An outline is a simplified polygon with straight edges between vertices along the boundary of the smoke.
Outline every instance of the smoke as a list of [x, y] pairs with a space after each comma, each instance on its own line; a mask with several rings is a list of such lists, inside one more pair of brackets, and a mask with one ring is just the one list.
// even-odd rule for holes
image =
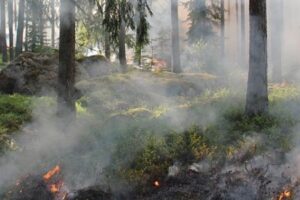
[[[79, 83], [78, 86], [86, 97], [86, 107], [87, 113], [81, 113], [76, 120], [70, 124], [56, 117], [56, 103], [45, 103], [45, 101], [34, 101], [33, 118], [31, 123], [25, 125], [20, 132], [17, 142], [20, 146], [20, 150], [8, 153], [0, 159], [0, 190], [5, 188], [27, 174], [43, 173], [57, 164], [61, 165], [66, 183], [72, 190], [95, 184], [105, 184], [108, 179], [103, 172], [111, 163], [113, 155], [124, 138], [136, 137], [136, 146], [127, 146], [129, 154], [123, 155], [122, 162], [127, 162], [133, 159], [136, 153], [145, 146], [142, 135], [147, 131], [162, 135], [170, 131], [182, 132], [194, 124], [205, 127], [216, 122], [228, 107], [241, 106], [241, 99], [227, 98], [232, 94], [222, 87], [232, 86], [237, 94], [246, 87], [246, 80], [247, 68], [240, 65], [238, 56], [239, 46], [237, 41], [239, 30], [234, 19], [234, 5], [231, 5], [231, 12], [226, 15], [226, 61], [219, 59], [220, 49], [210, 47], [211, 43], [189, 45], [186, 39], [186, 29], [181, 30], [183, 36], [181, 42], [183, 67], [186, 72], [205, 72], [209, 70], [219, 76], [203, 74], [194, 74], [179, 76], [167, 73], [163, 75], [156, 75], [145, 73], [131, 73], [127, 75], [117, 75], [113, 78], [96, 78]], [[284, 1], [284, 24], [282, 53], [283, 59], [282, 69], [288, 81], [291, 75], [298, 77], [298, 73], [294, 71], [293, 67], [299, 64], [297, 52], [299, 46], [297, 40], [300, 22], [294, 17], [297, 12], [294, 8], [300, 3], [296, 0]], [[162, 51], [167, 57], [171, 47], [170, 42], [171, 16], [170, 11], [171, 5], [165, 1], [152, 1], [152, 8], [154, 15], [151, 19], [151, 39], [163, 38], [156, 44], [163, 47]], [[287, 154], [287, 161], [295, 175], [299, 176], [299, 147]], [[223, 96], [227, 100], [225, 105], [201, 105], [205, 98], [218, 98]], [[250, 143], [244, 147], [246, 152], [252, 144], [263, 143], [268, 139], [254, 136], [244, 139]], [[298, 104], [287, 105], [288, 110], [294, 111], [291, 116], [298, 118]], [[259, 167], [268, 165], [263, 157], [256, 157], [254, 163]], [[272, 176], [285, 170], [287, 166], [272, 167]], [[299, 128], [295, 127], [295, 147], [299, 146], [298, 136]], [[203, 68], [204, 56], [211, 69]], [[242, 48], [248, 49], [248, 38]], [[183, 27], [187, 28], [185, 20], [181, 19]], [[269, 26], [276, 25], [276, 21], [270, 21]], [[248, 25], [246, 21], [246, 39], [248, 36]], [[217, 35], [219, 30], [216, 25], [215, 30]], [[210, 94], [210, 89], [218, 92]], [[137, 128], [140, 132], [136, 136]], [[246, 3], [246, 11], [249, 4]], [[205, 78], [201, 76], [210, 76]]]

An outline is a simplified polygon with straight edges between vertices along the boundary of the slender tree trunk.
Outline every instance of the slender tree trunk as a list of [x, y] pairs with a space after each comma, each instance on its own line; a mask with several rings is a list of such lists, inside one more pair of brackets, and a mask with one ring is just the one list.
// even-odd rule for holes
[[51, 45], [54, 49], [55, 45], [55, 0], [51, 0]]
[[38, 13], [38, 8], [39, 10], [37, 3], [38, 3], [37, 0], [31, 0], [31, 7], [32, 8], [28, 9], [32, 11], [32, 23], [31, 38], [32, 42], [31, 40], [31, 51], [35, 51], [36, 50], [37, 36], [37, 29]]
[[221, 56], [223, 60], [225, 57], [225, 11], [224, 0], [221, 0], [220, 4], [221, 2]]
[[[43, 12], [42, 8], [40, 8], [39, 15], [39, 42], [40, 46], [44, 46], [44, 23]], [[40, 3], [40, 7], [42, 7], [43, 6], [41, 1]]]
[[246, 109], [245, 111], [248, 116], [260, 115], [268, 113], [268, 87], [267, 69], [268, 65], [267, 46], [267, 21], [266, 0], [250, 0], [250, 50], [249, 48], [250, 56], [249, 64], [248, 85], [247, 90]]
[[240, 26], [239, 11], [239, 0], [236, 0], [235, 3], [235, 10], [236, 26], [236, 33], [237, 37], [236, 41], [237, 47], [236, 45], [237, 51], [237, 64], [241, 65], [241, 56], [240, 41]]
[[7, 62], [8, 60], [7, 55], [7, 51], [6, 34], [6, 13], [5, 4], [6, 0], [0, 0], [0, 11], [1, 17], [0, 34], [0, 41], [1, 45], [2, 60], [3, 62]]
[[174, 73], [178, 73], [182, 72], [181, 68], [180, 51], [180, 47], [179, 28], [178, 9], [178, 0], [171, 0], [171, 9], [172, 27], [172, 69]]
[[230, 16], [231, 12], [231, 5], [230, 0], [227, 1], [228, 12], [228, 16]]
[[26, 14], [25, 23], [25, 42], [24, 47], [26, 52], [27, 51], [29, 50], [28, 45], [28, 34], [29, 34], [28, 30], [29, 26], [29, 22], [27, 21], [29, 21], [28, 16], [29, 18], [28, 13], [28, 9], [29, 11], [28, 6], [28, 2], [29, 1], [25, 2], [25, 8], [27, 12]]
[[71, 120], [75, 117], [75, 112], [76, 114], [75, 107], [74, 91], [75, 75], [75, 5], [73, 0], [61, 0], [60, 9], [60, 31], [59, 54], [59, 62], [58, 85], [58, 100], [57, 98], [58, 106], [58, 115], [62, 117], [66, 117]]
[[105, 39], [104, 44], [105, 42], [104, 46], [105, 50], [105, 56], [109, 61], [111, 56], [110, 41], [110, 37], [109, 33], [106, 32], [105, 35]]
[[13, 12], [14, 14], [13, 9], [13, 0], [8, 0], [8, 17], [9, 33], [9, 54], [10, 60], [11, 62], [14, 58], [14, 49], [13, 44], [14, 46], [13, 35]]
[[236, 0], [235, 5], [235, 9], [236, 19], [236, 23], [238, 27], [239, 25], [239, 0]]
[[119, 59], [121, 67], [123, 72], [125, 72], [127, 71], [127, 67], [126, 50], [126, 26], [124, 18], [125, 13], [124, 8], [125, 10], [124, 6], [121, 6], [120, 9], [120, 25], [119, 42]]
[[[106, 59], [110, 60], [111, 56], [111, 43], [110, 45], [111, 41], [110, 34], [106, 29], [104, 35], [105, 36], [104, 41], [104, 47], [105, 55]], [[105, 14], [104, 13], [109, 12], [107, 7], [107, 3], [105, 6], [105, 9], [103, 14], [103, 18], [105, 18]]]
[[142, 45], [140, 41], [141, 31], [141, 19], [137, 26], [136, 31], [136, 39], [135, 54], [135, 61], [137, 62], [138, 66], [141, 66], [142, 62], [141, 63], [142, 53]]
[[243, 67], [246, 63], [246, 42], [245, 35], [246, 37], [245, 28], [245, 0], [241, 0], [241, 23], [240, 21], [241, 27], [241, 31], [240, 36], [241, 34], [240, 41], [241, 58], [241, 63]]
[[269, 3], [271, 3], [271, 11], [272, 9], [271, 16], [272, 21], [271, 38], [271, 48], [272, 64], [273, 68], [272, 73], [272, 80], [277, 83], [278, 83], [282, 82], [282, 52], [283, 32], [283, 7], [284, 5], [283, 0], [273, 0]]
[[14, 10], [13, 8], [14, 12], [13, 11], [14, 15], [14, 19], [15, 31], [17, 28], [17, 23], [18, 19], [17, 14], [18, 16], [17, 12], [18, 14], [17, 9], [17, 2], [18, 4], [17, 0], [13, 0]]
[[24, 16], [25, 4], [25, 0], [19, 0], [19, 8], [18, 25], [17, 30], [16, 47], [16, 56], [20, 55], [22, 53], [23, 45], [24, 26]]

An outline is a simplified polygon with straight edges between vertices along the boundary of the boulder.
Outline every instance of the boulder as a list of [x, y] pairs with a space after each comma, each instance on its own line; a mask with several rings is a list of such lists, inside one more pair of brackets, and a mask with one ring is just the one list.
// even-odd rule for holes
[[[25, 52], [18, 57], [13, 61], [4, 69], [0, 73], [0, 92], [8, 94], [17, 93], [29, 95], [41, 95], [57, 88], [58, 68], [59, 63], [58, 54], [33, 53], [29, 52]], [[107, 75], [108, 73], [112, 73], [112, 70], [108, 69], [110, 67], [110, 63], [106, 60], [105, 60], [100, 56], [93, 56], [91, 57], [83, 58], [76, 61], [76, 74], [75, 81], [77, 82], [96, 76], [100, 76], [103, 72], [103, 75]]]
[[117, 66], [113, 66], [104, 56], [100, 55], [92, 55], [94, 56], [84, 57], [77, 60], [80, 65], [83, 68], [87, 71], [88, 75], [92, 78], [96, 77], [109, 75], [113, 73], [120, 72], [120, 70]]

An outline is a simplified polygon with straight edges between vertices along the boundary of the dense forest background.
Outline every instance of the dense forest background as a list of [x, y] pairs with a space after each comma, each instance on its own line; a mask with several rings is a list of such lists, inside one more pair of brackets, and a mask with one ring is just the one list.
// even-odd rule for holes
[[299, 69], [300, 21], [297, 17], [300, 4], [297, 0], [88, 0], [0, 0], [0, 199], [9, 200], [162, 199], [230, 199], [234, 200], [249, 199], [291, 200], [300, 198], [299, 143], [300, 74]]

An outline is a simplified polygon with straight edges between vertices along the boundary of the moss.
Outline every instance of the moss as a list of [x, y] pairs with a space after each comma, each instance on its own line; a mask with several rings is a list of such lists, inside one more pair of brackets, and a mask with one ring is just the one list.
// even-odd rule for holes
[[20, 95], [0, 95], [0, 148], [0, 152], [2, 152], [7, 149], [13, 149], [15, 148], [15, 144], [13, 141], [12, 133], [20, 129], [23, 124], [31, 119], [31, 98], [29, 97], [24, 96]]

